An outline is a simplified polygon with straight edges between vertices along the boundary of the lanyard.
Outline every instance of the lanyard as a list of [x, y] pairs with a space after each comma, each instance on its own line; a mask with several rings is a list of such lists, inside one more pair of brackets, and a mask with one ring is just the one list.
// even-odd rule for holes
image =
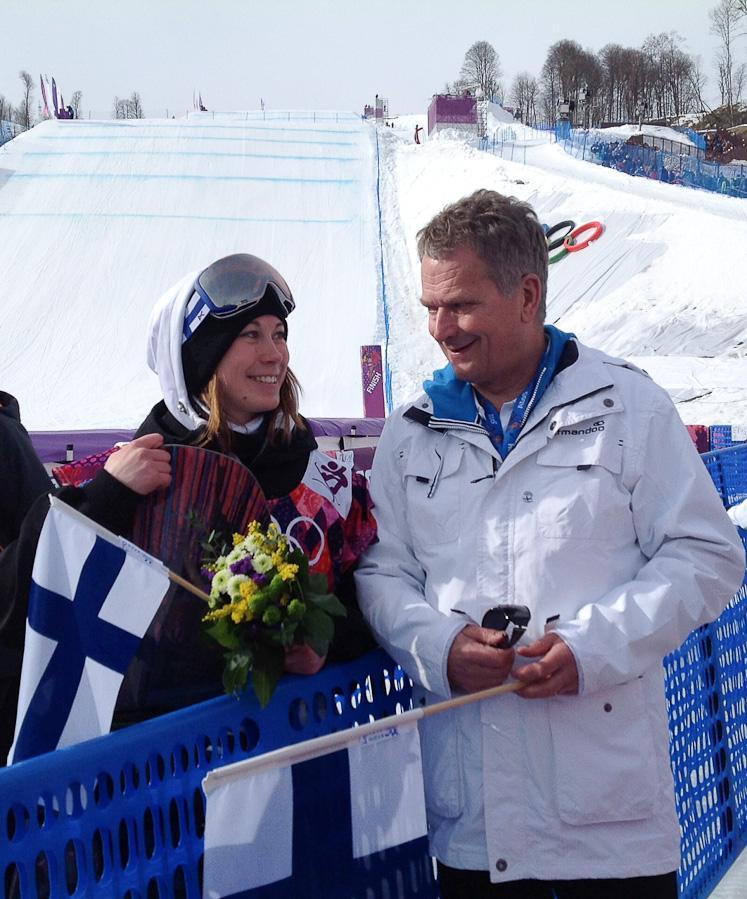
[[506, 457], [516, 443], [525, 424], [532, 410], [540, 400], [555, 375], [560, 357], [567, 340], [573, 335], [567, 334], [549, 325], [544, 329], [547, 338], [545, 350], [533, 378], [515, 400], [509, 421], [504, 432], [499, 410], [487, 399], [478, 393], [478, 398], [483, 410], [484, 424], [491, 440], [502, 459]]

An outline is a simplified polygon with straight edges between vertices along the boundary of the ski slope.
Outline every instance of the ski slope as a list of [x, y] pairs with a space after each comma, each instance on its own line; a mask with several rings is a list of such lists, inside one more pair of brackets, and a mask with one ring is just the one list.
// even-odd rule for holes
[[393, 129], [375, 126], [350, 113], [284, 111], [190, 115], [186, 120], [43, 123], [0, 149], [0, 264], [5, 290], [0, 338], [0, 386], [19, 397], [25, 422], [32, 431], [136, 427], [159, 394], [157, 380], [144, 364], [145, 327], [151, 307], [162, 291], [185, 273], [230, 252], [253, 252], [270, 260], [288, 279], [299, 303], [290, 320], [291, 363], [304, 387], [303, 411], [312, 417], [359, 416], [362, 408], [358, 354], [361, 343], [385, 343], [395, 405], [413, 396], [443, 358], [428, 334], [421, 304], [415, 234], [440, 207], [482, 186], [529, 200], [544, 223], [602, 221], [606, 231], [597, 242], [550, 267], [547, 320], [612, 353], [633, 359], [669, 390], [686, 422], [747, 424], [747, 319], [743, 284], [747, 263], [747, 202], [636, 178], [572, 158], [521, 126], [511, 126], [521, 141], [513, 162], [475, 149], [457, 135], [413, 144], [414, 128], [425, 116], [400, 116]]
[[411, 335], [426, 332], [425, 315], [419, 303], [420, 289], [415, 234], [443, 205], [485, 186], [530, 202], [544, 223], [602, 221], [606, 231], [598, 241], [550, 266], [547, 319], [586, 342], [638, 363], [669, 391], [686, 423], [747, 423], [747, 201], [629, 176], [568, 156], [558, 144], [539, 143], [527, 135], [526, 146], [513, 152], [516, 159], [526, 154], [526, 165], [476, 150], [463, 140], [436, 138], [416, 147], [411, 137], [415, 123], [425, 117], [407, 117], [382, 132], [382, 200], [385, 240], [385, 277], [398, 288], [390, 313], [390, 359], [395, 403], [418, 392], [423, 374], [444, 362], [432, 340], [415, 341]]
[[352, 113], [288, 112], [273, 118], [257, 114], [190, 115], [188, 120], [138, 120], [123, 122], [47, 121], [0, 149], [0, 261], [4, 290], [0, 346], [0, 385], [18, 396], [27, 428], [52, 430], [136, 427], [159, 396], [158, 380], [145, 366], [145, 326], [158, 295], [184, 275], [232, 252], [251, 252], [272, 262], [288, 280], [298, 302], [290, 323], [291, 364], [304, 386], [306, 415], [362, 415], [358, 347], [375, 337], [380, 265], [375, 185], [375, 132]]

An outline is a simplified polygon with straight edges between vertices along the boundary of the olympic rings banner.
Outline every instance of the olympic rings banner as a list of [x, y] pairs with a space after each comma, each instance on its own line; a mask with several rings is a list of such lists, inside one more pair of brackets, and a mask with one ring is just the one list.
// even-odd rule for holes
[[[565, 220], [551, 226], [543, 224], [549, 254], [548, 263], [552, 264], [558, 262], [570, 253], [583, 250], [604, 233], [604, 225], [598, 221], [591, 221], [577, 226], [573, 220]], [[588, 232], [592, 232], [582, 240], [578, 240], [579, 236]]]

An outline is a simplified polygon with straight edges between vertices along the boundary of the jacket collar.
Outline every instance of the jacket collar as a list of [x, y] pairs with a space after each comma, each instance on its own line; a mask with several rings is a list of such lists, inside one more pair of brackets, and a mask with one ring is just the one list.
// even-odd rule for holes
[[[535, 429], [554, 410], [557, 414], [552, 417], [557, 423], [556, 428], [570, 425], [596, 414], [607, 413], [613, 408], [622, 411], [620, 396], [614, 396], [615, 407], [602, 404], [614, 387], [614, 378], [610, 367], [623, 367], [638, 371], [631, 363], [586, 346], [575, 340], [569, 340], [561, 357], [555, 377], [542, 398], [528, 418], [517, 447], [529, 432]], [[435, 373], [430, 389], [404, 411], [403, 417], [436, 431], [457, 431], [469, 442], [484, 448], [492, 447], [484, 427], [480, 424], [477, 406], [471, 385], [456, 378], [450, 365]], [[548, 424], [547, 438], [553, 436]]]

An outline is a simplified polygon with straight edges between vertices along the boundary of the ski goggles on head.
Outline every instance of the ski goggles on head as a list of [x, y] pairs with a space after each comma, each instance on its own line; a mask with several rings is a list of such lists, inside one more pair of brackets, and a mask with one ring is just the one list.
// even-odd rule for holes
[[260, 258], [249, 254], [235, 254], [218, 260], [202, 271], [197, 277], [194, 284], [194, 292], [189, 301], [185, 312], [182, 341], [187, 341], [195, 332], [204, 319], [210, 314], [218, 318], [226, 318], [259, 304], [265, 295], [268, 287], [273, 289], [277, 302], [277, 315], [284, 319], [296, 306], [290, 289], [285, 280], [275, 268]]

